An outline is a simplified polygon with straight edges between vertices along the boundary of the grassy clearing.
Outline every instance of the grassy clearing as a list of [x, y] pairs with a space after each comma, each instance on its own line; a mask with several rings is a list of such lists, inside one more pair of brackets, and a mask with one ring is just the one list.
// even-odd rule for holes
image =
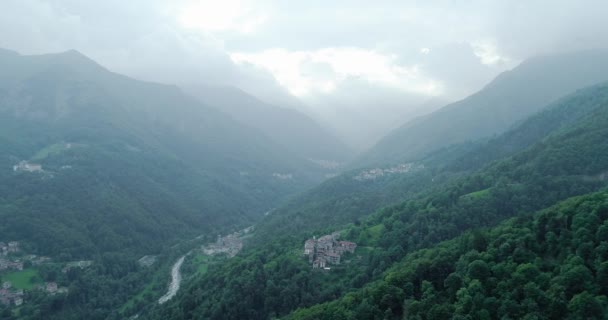
[[46, 147], [38, 151], [30, 160], [34, 161], [38, 161], [42, 160], [46, 158], [50, 155], [59, 153], [65, 150], [66, 148], [65, 144], [61, 143], [57, 143]]
[[490, 188], [486, 188], [488, 189], [481, 190], [474, 192], [461, 196], [461, 198], [471, 199], [474, 200], [482, 198], [489, 196]]
[[202, 275], [206, 273], [208, 269], [211, 258], [210, 256], [202, 254], [197, 254], [193, 259], [193, 264], [198, 267], [197, 268], [197, 274]]
[[8, 273], [2, 276], [3, 281], [10, 281], [13, 287], [18, 289], [31, 290], [36, 284], [40, 284], [43, 282], [37, 270], [30, 268], [25, 270]]

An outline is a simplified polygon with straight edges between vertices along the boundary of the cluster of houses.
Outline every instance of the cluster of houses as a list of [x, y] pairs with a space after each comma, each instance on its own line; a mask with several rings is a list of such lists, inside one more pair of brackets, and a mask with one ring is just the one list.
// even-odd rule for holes
[[[49, 257], [23, 253], [20, 247], [20, 243], [16, 241], [12, 241], [7, 243], [0, 242], [0, 272], [7, 270], [22, 271], [24, 268], [24, 262], [29, 262], [32, 266], [36, 266], [47, 263], [51, 261]], [[24, 300], [24, 290], [15, 288], [10, 281], [4, 281], [0, 289], [0, 304], [7, 306], [20, 306]], [[68, 292], [67, 287], [59, 287], [56, 282], [47, 282], [36, 286], [35, 285], [34, 289], [43, 291], [51, 295], [59, 294]], [[91, 265], [93, 261], [75, 261], [67, 263], [63, 269], [63, 273], [72, 268], [77, 267], [84, 268]]]
[[[0, 303], [6, 306], [19, 306], [23, 304], [24, 298], [24, 290], [13, 288], [11, 281], [4, 281], [0, 290]], [[50, 295], [60, 294], [64, 294], [68, 292], [68, 288], [64, 287], [59, 287], [56, 282], [48, 282], [36, 286], [35, 289], [43, 291]]]
[[250, 226], [241, 230], [228, 235], [223, 237], [219, 234], [216, 242], [202, 247], [203, 253], [207, 255], [225, 254], [230, 258], [235, 256], [243, 247], [243, 237], [250, 233], [254, 230], [254, 226]]
[[73, 268], [77, 268], [84, 269], [92, 265], [93, 261], [89, 260], [82, 260], [78, 261], [75, 261], [67, 262], [65, 266], [62, 269], [62, 273], [67, 273], [69, 270]]
[[12, 241], [7, 244], [3, 243], [5, 242], [0, 242], [0, 254], [4, 256], [8, 255], [10, 253], [16, 253], [20, 251], [20, 246], [19, 242], [15, 241]]
[[340, 264], [342, 255], [346, 252], [354, 253], [357, 246], [356, 243], [348, 241], [339, 241], [339, 233], [335, 232], [330, 235], [325, 235], [319, 238], [314, 237], [305, 241], [304, 248], [304, 254], [315, 269], [322, 269], [329, 270], [328, 264]]
[[16, 172], [22, 171], [25, 172], [39, 172], [43, 171], [42, 169], [42, 165], [38, 164], [30, 163], [28, 161], [24, 160], [22, 161], [21, 161], [17, 164], [13, 166], [13, 171]]
[[6, 259], [4, 258], [0, 258], [0, 271], [10, 270], [14, 270], [19, 271], [23, 270], [24, 266], [23, 262], [19, 259], [13, 260]]
[[293, 179], [293, 174], [289, 173], [276, 173], [276, 172], [272, 174], [273, 177], [282, 180], [289, 180]]
[[416, 169], [423, 169], [425, 165], [415, 165], [412, 163], [401, 164], [393, 167], [383, 169], [381, 168], [376, 168], [363, 171], [354, 177], [352, 178], [357, 181], [372, 180], [387, 175], [398, 174], [402, 174], [407, 173]]
[[26, 255], [21, 254], [20, 244], [16, 241], [13, 241], [6, 244], [4, 242], [0, 242], [0, 272], [7, 270], [22, 271], [24, 268], [24, 261], [28, 261], [35, 266], [43, 264], [51, 260], [49, 257], [33, 255], [32, 254]]
[[55, 282], [46, 282], [45, 284], [39, 285], [35, 287], [36, 289], [41, 290], [51, 295], [60, 294], [65, 294], [69, 291], [67, 287], [59, 287], [57, 283]]
[[19, 306], [23, 303], [23, 298], [24, 294], [23, 290], [19, 289], [12, 288], [12, 285], [10, 281], [4, 281], [0, 290], [0, 303], [4, 304], [4, 305], [8, 306], [12, 305]]
[[342, 163], [332, 160], [330, 160], [314, 159], [310, 158], [309, 160], [324, 169], [335, 169], [339, 168], [342, 164]]
[[19, 259], [8, 259], [9, 254], [16, 253], [20, 252], [20, 247], [19, 242], [13, 241], [6, 244], [0, 241], [0, 271], [9, 270], [19, 270], [17, 271], [23, 270], [23, 262]]
[[158, 256], [154, 255], [146, 255], [144, 256], [138, 260], [138, 264], [142, 267], [149, 267], [156, 263], [158, 259]]
[[225, 254], [229, 257], [233, 257], [243, 248], [243, 243], [238, 233], [234, 233], [223, 237], [219, 235], [216, 243], [208, 245], [203, 247], [203, 251], [206, 255]]

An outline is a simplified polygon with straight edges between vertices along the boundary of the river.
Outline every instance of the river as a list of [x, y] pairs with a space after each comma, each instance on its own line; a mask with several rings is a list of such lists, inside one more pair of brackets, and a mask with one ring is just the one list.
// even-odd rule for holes
[[173, 266], [171, 272], [171, 276], [172, 278], [167, 293], [160, 298], [157, 303], [162, 304], [166, 302], [175, 296], [178, 291], [180, 287], [182, 278], [180, 270], [185, 258], [185, 255], [180, 258], [177, 261]]
[[[181, 257], [176, 261], [171, 270], [171, 282], [168, 289], [167, 293], [160, 298], [157, 303], [162, 304], [170, 300], [176, 295], [180, 288], [182, 277], [180, 270], [186, 256], [192, 252], [192, 250], [185, 255]], [[239, 237], [252, 231], [253, 229], [253, 225], [240, 231], [233, 233], [233, 235], [238, 234], [238, 238]], [[242, 246], [242, 242], [240, 246], [231, 256], [236, 255], [240, 250]], [[195, 238], [199, 239], [200, 237]]]

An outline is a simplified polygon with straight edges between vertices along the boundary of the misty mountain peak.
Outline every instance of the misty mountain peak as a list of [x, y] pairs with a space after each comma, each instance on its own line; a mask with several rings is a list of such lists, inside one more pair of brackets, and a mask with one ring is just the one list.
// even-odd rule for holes
[[44, 57], [51, 59], [52, 62], [59, 64], [63, 66], [68, 66], [79, 70], [96, 71], [108, 71], [105, 68], [79, 51], [74, 49], [70, 49], [70, 50], [63, 52], [53, 54], [43, 55], [39, 57], [46, 58]]
[[0, 56], [18, 56], [19, 54], [15, 51], [2, 48], [0, 48]]

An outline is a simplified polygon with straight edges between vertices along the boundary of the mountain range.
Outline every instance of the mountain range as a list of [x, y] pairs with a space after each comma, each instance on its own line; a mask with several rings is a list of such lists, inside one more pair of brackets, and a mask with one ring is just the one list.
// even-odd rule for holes
[[[0, 54], [0, 123], [1, 162], [3, 215], [2, 235], [28, 241], [36, 251], [55, 254], [66, 253], [75, 256], [90, 257], [101, 252], [130, 250], [141, 253], [153, 252], [166, 245], [164, 241], [196, 235], [229, 225], [252, 223], [287, 196], [320, 182], [326, 172], [308, 159], [300, 157], [254, 128], [243, 125], [215, 108], [206, 106], [175, 87], [139, 81], [109, 71], [76, 51], [38, 56], [25, 56], [3, 50]], [[42, 166], [36, 173], [14, 167], [22, 162]]]
[[[0, 242], [19, 241], [22, 252], [7, 257], [26, 260], [33, 255], [50, 257], [48, 264], [24, 264], [25, 270], [0, 274], [3, 280], [31, 274], [29, 280], [14, 283], [26, 288], [25, 303], [17, 308], [0, 307], [0, 319], [383, 319], [600, 318], [608, 312], [608, 194], [608, 61], [604, 51], [590, 51], [534, 58], [503, 74], [475, 94], [401, 126], [353, 162], [354, 154], [335, 135], [302, 113], [266, 103], [231, 86], [190, 88], [187, 93], [178, 87], [140, 81], [110, 71], [76, 51], [30, 56], [0, 49], [0, 216]], [[353, 253], [344, 253], [341, 263], [314, 269], [304, 254], [304, 242], [327, 234], [357, 244]], [[176, 270], [184, 280], [172, 300], [158, 304]], [[31, 289], [44, 282], [66, 288], [60, 295]], [[209, 254], [227, 243], [237, 250], [228, 254]], [[90, 261], [87, 267], [65, 268], [75, 262]], [[339, 172], [344, 161], [348, 170]]]
[[344, 163], [352, 158], [355, 154], [336, 135], [323, 127], [308, 116], [295, 109], [275, 106], [265, 103], [258, 99], [235, 87], [229, 87], [197, 86], [196, 89], [189, 90], [190, 93], [209, 105], [213, 106], [233, 117], [237, 121], [257, 129], [293, 153], [319, 164], [326, 166], [334, 166]]

